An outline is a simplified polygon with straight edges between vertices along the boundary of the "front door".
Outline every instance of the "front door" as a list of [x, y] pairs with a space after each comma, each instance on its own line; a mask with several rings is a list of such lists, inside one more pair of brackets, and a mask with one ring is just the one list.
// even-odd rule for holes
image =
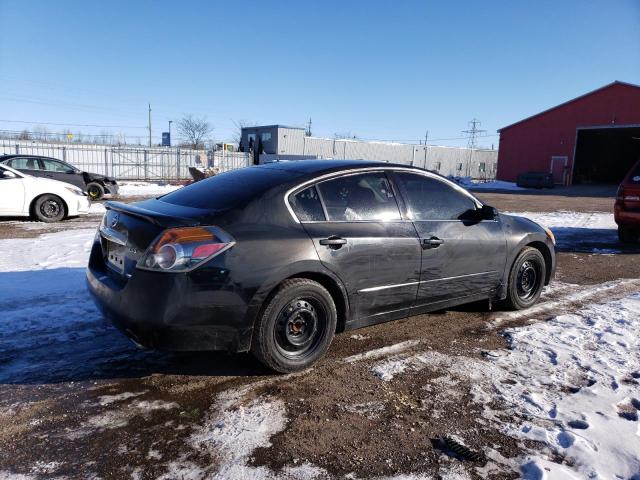
[[552, 156], [551, 159], [550, 172], [553, 176], [554, 183], [557, 185], [565, 185], [567, 168], [568, 158], [567, 156]]
[[20, 215], [23, 213], [25, 204], [25, 195], [24, 178], [18, 177], [10, 176], [14, 174], [0, 167], [0, 215]]
[[45, 177], [60, 181], [77, 186], [84, 190], [85, 186], [82, 175], [78, 174], [72, 167], [58, 160], [45, 158], [39, 159]]
[[490, 296], [500, 284], [506, 261], [506, 241], [499, 220], [479, 220], [474, 215], [477, 205], [473, 198], [460, 189], [437, 177], [414, 173], [395, 171], [394, 176], [406, 203], [407, 217], [412, 219], [423, 247], [418, 295], [412, 314], [434, 309], [441, 305], [476, 296]]
[[347, 290], [355, 324], [360, 325], [376, 323], [406, 316], [416, 297], [418, 287], [421, 250], [415, 230], [411, 222], [402, 220], [393, 190], [385, 173], [381, 171], [346, 175], [321, 182], [292, 196], [291, 200], [295, 209], [316, 210], [315, 214], [301, 218], [304, 227], [313, 240], [321, 262], [341, 279]]

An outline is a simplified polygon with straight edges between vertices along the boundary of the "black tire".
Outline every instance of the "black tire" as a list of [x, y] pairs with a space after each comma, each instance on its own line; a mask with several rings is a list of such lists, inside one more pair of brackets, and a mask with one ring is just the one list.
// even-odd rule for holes
[[323, 356], [328, 349], [334, 336], [337, 320], [337, 314], [335, 304], [329, 292], [320, 284], [312, 280], [301, 278], [285, 280], [267, 302], [254, 328], [251, 351], [258, 360], [270, 368], [281, 373], [288, 373], [306, 369]]
[[638, 242], [640, 235], [640, 229], [634, 229], [633, 227], [626, 225], [618, 225], [618, 236], [619, 240], [623, 243], [629, 243]]
[[87, 193], [90, 199], [93, 201], [102, 199], [105, 193], [103, 186], [96, 182], [92, 182], [87, 185]]
[[52, 194], [46, 194], [37, 198], [33, 207], [33, 214], [40, 221], [48, 223], [61, 221], [66, 217], [66, 206], [61, 198]]
[[535, 304], [539, 298], [544, 286], [546, 271], [545, 259], [540, 251], [531, 247], [526, 247], [520, 253], [515, 260], [511, 268], [509, 276], [507, 296], [503, 303], [507, 309], [518, 310], [528, 308]]

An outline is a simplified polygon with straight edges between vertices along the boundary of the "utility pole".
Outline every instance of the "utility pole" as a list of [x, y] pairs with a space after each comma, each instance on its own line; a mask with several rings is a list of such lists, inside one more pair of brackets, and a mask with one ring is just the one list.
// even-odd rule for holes
[[465, 171], [466, 177], [470, 176], [470, 172], [471, 162], [473, 154], [473, 150], [477, 148], [477, 139], [481, 134], [486, 133], [486, 131], [478, 128], [481, 124], [481, 122], [475, 118], [469, 122], [470, 129], [461, 132], [468, 136], [468, 141], [467, 146], [470, 150], [469, 157]]
[[152, 145], [152, 138], [151, 115], [151, 107], [149, 102], [148, 107], [148, 120], [149, 140], [149, 147], [153, 146]]
[[426, 130], [425, 137], [425, 143], [424, 143], [426, 147], [428, 140], [429, 132], [430, 131]]
[[308, 122], [307, 122], [305, 134], [308, 138], [309, 137], [312, 135], [311, 130], [312, 121], [310, 117]]

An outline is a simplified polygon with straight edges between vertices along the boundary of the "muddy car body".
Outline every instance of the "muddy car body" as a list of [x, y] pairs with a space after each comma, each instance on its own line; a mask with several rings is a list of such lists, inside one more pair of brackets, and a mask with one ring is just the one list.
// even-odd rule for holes
[[102, 312], [138, 344], [158, 349], [251, 351], [273, 369], [284, 372], [307, 367], [327, 350], [334, 333], [480, 300], [504, 301], [512, 308], [525, 308], [536, 302], [543, 286], [551, 280], [555, 267], [553, 234], [531, 221], [498, 213], [453, 182], [423, 169], [377, 162], [320, 160], [278, 163], [251, 167], [215, 176], [156, 199], [133, 204], [106, 203], [107, 212], [96, 235], [87, 271], [88, 286]]
[[618, 233], [619, 239], [623, 242], [635, 242], [640, 241], [640, 162], [638, 162], [629, 172], [619, 186], [614, 207], [614, 217], [618, 227]]

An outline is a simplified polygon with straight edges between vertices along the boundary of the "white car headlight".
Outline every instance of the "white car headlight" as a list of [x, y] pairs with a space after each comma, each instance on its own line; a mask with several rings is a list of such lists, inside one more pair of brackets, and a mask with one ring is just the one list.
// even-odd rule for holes
[[72, 193], [80, 196], [84, 196], [84, 192], [79, 188], [70, 186], [63, 187]]

